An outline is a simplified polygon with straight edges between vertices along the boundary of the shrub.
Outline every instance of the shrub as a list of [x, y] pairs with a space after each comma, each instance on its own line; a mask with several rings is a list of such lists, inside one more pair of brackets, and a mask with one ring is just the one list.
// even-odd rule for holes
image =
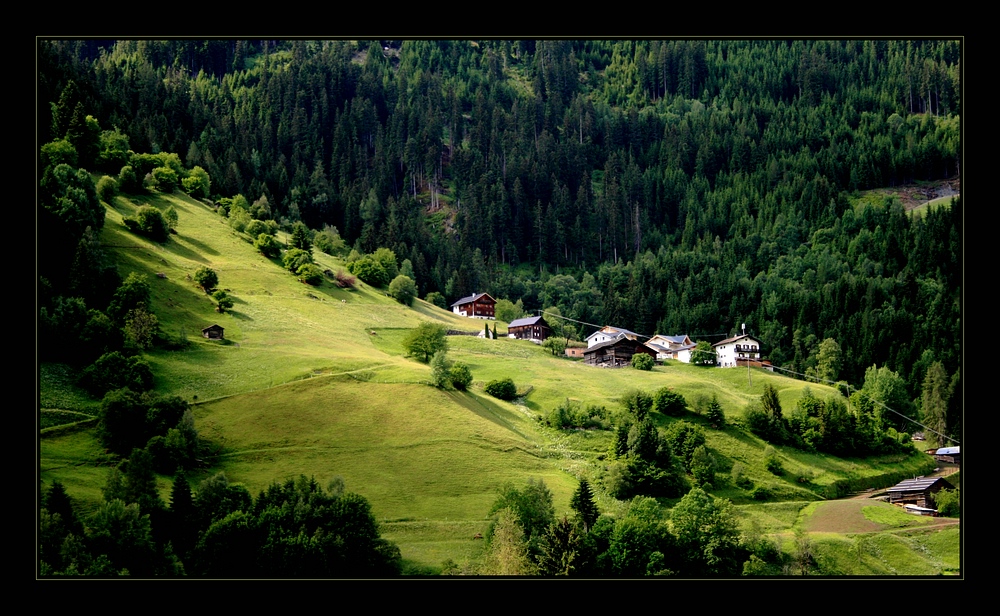
[[638, 421], [643, 422], [653, 407], [653, 398], [647, 393], [637, 389], [633, 389], [625, 392], [621, 398], [621, 404], [623, 409]]
[[960, 488], [952, 490], [945, 489], [940, 491], [935, 494], [934, 498], [939, 514], [948, 517], [960, 517]]
[[218, 283], [218, 277], [215, 271], [210, 268], [202, 266], [194, 273], [194, 279], [197, 284], [202, 287], [206, 293], [210, 293], [214, 290]]
[[653, 357], [644, 353], [640, 353], [633, 356], [631, 363], [632, 367], [639, 370], [646, 371], [651, 370], [654, 364], [654, 360]]
[[252, 219], [246, 226], [244, 230], [250, 237], [257, 238], [260, 234], [269, 233], [270, 230], [267, 224], [263, 220]]
[[663, 387], [657, 391], [654, 397], [654, 404], [657, 411], [666, 415], [679, 416], [685, 412], [687, 405], [686, 401], [682, 395], [668, 387]]
[[113, 199], [118, 193], [118, 182], [112, 177], [104, 175], [99, 180], [96, 186], [97, 193], [101, 200], [107, 203], [111, 204]]
[[417, 296], [417, 288], [415, 282], [409, 277], [403, 275], [399, 275], [393, 279], [389, 286], [388, 295], [404, 305], [411, 306], [414, 298]]
[[313, 286], [317, 286], [321, 284], [323, 280], [323, 270], [313, 263], [307, 263], [300, 266], [296, 271], [300, 281]]
[[426, 295], [425, 300], [426, 301], [440, 308], [447, 310], [448, 306], [446, 301], [443, 295], [437, 292], [431, 292]]
[[222, 313], [232, 308], [234, 304], [234, 300], [223, 290], [216, 290], [211, 297], [217, 302], [216, 312]]
[[130, 217], [123, 219], [123, 222], [130, 231], [146, 236], [155, 241], [162, 242], [167, 240], [169, 236], [169, 228], [163, 216], [157, 208], [146, 205], [140, 206], [134, 218]]
[[434, 355], [430, 362], [432, 381], [433, 385], [441, 389], [446, 389], [450, 383], [450, 367], [447, 359], [445, 350], [439, 350]]
[[487, 383], [484, 388], [484, 391], [491, 396], [504, 400], [512, 400], [516, 398], [517, 394], [516, 387], [513, 381], [510, 377], [504, 377], [506, 378], [493, 380]]
[[356, 277], [342, 270], [338, 270], [334, 275], [334, 280], [336, 285], [341, 288], [353, 288], [357, 281]]
[[322, 231], [317, 232], [314, 236], [313, 243], [318, 249], [327, 254], [335, 256], [342, 255], [346, 250], [346, 244], [339, 234], [338, 229], [327, 224]]
[[268, 258], [274, 258], [280, 255], [281, 245], [273, 235], [266, 233], [260, 233], [254, 243], [254, 247], [263, 255]]
[[745, 466], [740, 462], [735, 462], [731, 470], [730, 475], [731, 480], [734, 485], [743, 489], [750, 490], [754, 487], [753, 481], [745, 475]]
[[771, 498], [771, 491], [767, 488], [762, 486], [758, 486], [753, 488], [751, 492], [751, 497], [755, 500], [761, 501], [765, 501]]
[[782, 475], [784, 471], [782, 464], [774, 448], [769, 446], [765, 450], [765, 466], [768, 471], [776, 475]]
[[158, 190], [168, 193], [173, 192], [178, 183], [178, 178], [177, 174], [172, 168], [165, 167], [158, 167], [152, 170], [152, 175]]
[[472, 382], [473, 378], [469, 368], [465, 363], [457, 362], [449, 369], [449, 375], [452, 386], [456, 389], [464, 392]]
[[311, 254], [304, 250], [296, 248], [291, 248], [285, 252], [282, 258], [284, 267], [292, 272], [298, 272], [299, 268], [304, 265], [313, 262]]
[[682, 461], [686, 469], [691, 470], [693, 456], [696, 449], [705, 444], [705, 436], [700, 427], [685, 421], [677, 421], [669, 426], [665, 433], [665, 437], [673, 454]]
[[79, 384], [95, 396], [101, 396], [110, 391], [127, 387], [133, 391], [140, 392], [152, 389], [153, 383], [153, 375], [149, 364], [145, 361], [138, 357], [127, 358], [119, 352], [115, 351], [103, 355], [83, 371]]
[[382, 264], [369, 255], [366, 255], [347, 265], [350, 272], [362, 280], [375, 287], [383, 287], [390, 282], [389, 274]]

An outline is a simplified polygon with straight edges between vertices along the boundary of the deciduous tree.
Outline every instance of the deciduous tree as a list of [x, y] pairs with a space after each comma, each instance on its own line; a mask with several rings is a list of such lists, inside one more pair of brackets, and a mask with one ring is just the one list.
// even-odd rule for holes
[[408, 355], [418, 357], [422, 362], [427, 362], [439, 351], [447, 350], [447, 343], [444, 326], [435, 323], [423, 322], [411, 331], [403, 340], [403, 346]]

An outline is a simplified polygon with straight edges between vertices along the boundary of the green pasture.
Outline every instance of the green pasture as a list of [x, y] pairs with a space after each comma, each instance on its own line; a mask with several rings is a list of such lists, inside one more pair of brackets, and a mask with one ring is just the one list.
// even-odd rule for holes
[[[820, 398], [838, 394], [830, 387], [798, 381], [762, 370], [708, 369], [672, 361], [647, 372], [630, 369], [600, 369], [560, 356], [528, 341], [448, 335], [449, 358], [469, 365], [474, 381], [468, 392], [442, 391], [430, 386], [430, 367], [404, 355], [403, 339], [418, 322], [430, 320], [456, 331], [480, 332], [485, 322], [463, 318], [419, 300], [407, 308], [365, 283], [346, 291], [327, 281], [316, 287], [302, 284], [276, 261], [257, 254], [245, 235], [233, 231], [209, 206], [177, 193], [136, 198], [117, 197], [108, 211], [101, 242], [111, 247], [121, 274], [145, 273], [162, 332], [176, 348], [151, 350], [145, 357], [155, 373], [157, 390], [192, 402], [198, 434], [209, 444], [204, 467], [190, 474], [191, 485], [219, 471], [256, 494], [274, 481], [305, 474], [325, 484], [335, 476], [370, 501], [387, 537], [400, 545], [409, 572], [435, 572], [448, 558], [461, 565], [478, 556], [482, 542], [472, 538], [482, 531], [499, 486], [541, 478], [553, 493], [557, 517], [570, 513], [569, 500], [580, 478], [599, 479], [612, 434], [595, 430], [559, 431], [546, 427], [540, 419], [567, 398], [616, 410], [623, 393], [636, 388], [652, 393], [662, 387], [675, 388], [691, 403], [700, 396], [717, 396], [729, 421], [737, 420], [745, 404], [760, 396], [766, 383], [775, 387], [786, 414], [808, 386]], [[777, 477], [764, 469], [764, 442], [733, 427], [716, 430], [691, 411], [682, 418], [655, 417], [661, 428], [681, 419], [701, 425], [720, 474], [712, 493], [734, 500], [742, 519], [771, 534], [789, 533], [807, 504], [822, 500], [825, 487], [837, 480], [911, 470], [916, 458], [846, 459], [777, 447], [786, 473]], [[102, 451], [90, 423], [45, 430], [39, 439], [40, 479], [45, 486], [59, 479], [85, 514], [96, 509], [107, 473], [116, 460]], [[72, 418], [96, 416], [100, 404], [75, 387], [75, 372], [67, 366], [48, 364], [40, 366], [40, 409], [46, 409], [41, 425], [72, 424]], [[142, 203], [178, 211], [177, 234], [161, 246], [129, 233], [120, 221]], [[212, 301], [191, 279], [201, 266], [212, 267], [235, 302], [232, 312], [218, 314]], [[734, 463], [741, 462], [754, 483], [770, 489], [771, 500], [760, 504], [726, 478]], [[485, 382], [510, 376], [524, 396], [509, 404], [484, 394]], [[597, 489], [596, 500], [603, 511], [617, 515], [624, 506]], [[342, 260], [313, 251], [319, 267], [335, 271], [344, 267]], [[225, 341], [208, 341], [200, 330], [215, 322], [225, 328]], [[168, 501], [171, 478], [159, 480], [160, 493]], [[498, 334], [507, 331], [506, 323], [497, 323]]]

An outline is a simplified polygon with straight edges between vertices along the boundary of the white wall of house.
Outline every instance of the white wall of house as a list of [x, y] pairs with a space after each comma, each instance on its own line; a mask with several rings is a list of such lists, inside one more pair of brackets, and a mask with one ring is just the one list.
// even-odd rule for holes
[[[760, 360], [760, 344], [758, 340], [748, 337], [720, 345], [714, 348], [717, 355], [716, 362], [719, 367], [737, 367], [737, 359], [749, 359]], [[751, 347], [748, 352], [742, 348], [747, 346]], [[741, 351], [737, 351], [737, 346], [741, 347]]]
[[621, 334], [610, 334], [599, 330], [587, 338], [588, 348], [589, 348], [601, 343], [616, 339]]

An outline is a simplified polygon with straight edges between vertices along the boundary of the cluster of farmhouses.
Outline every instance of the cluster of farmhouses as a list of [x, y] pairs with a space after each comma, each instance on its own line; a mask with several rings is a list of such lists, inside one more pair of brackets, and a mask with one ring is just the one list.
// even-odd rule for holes
[[[572, 357], [582, 357], [586, 364], [603, 367], [619, 367], [629, 365], [636, 354], [646, 354], [658, 361], [672, 359], [687, 363], [691, 361], [696, 345], [688, 335], [657, 335], [647, 337], [620, 327], [603, 326], [586, 339], [587, 348], [566, 348], [566, 354]], [[716, 366], [723, 367], [752, 366], [770, 369], [770, 362], [760, 358], [760, 341], [750, 335], [743, 334], [712, 344]], [[540, 343], [552, 334], [552, 330], [542, 315], [516, 319], [509, 324], [507, 337]], [[486, 293], [475, 293], [454, 302], [451, 306], [453, 313], [470, 318], [495, 319], [495, 300]]]

